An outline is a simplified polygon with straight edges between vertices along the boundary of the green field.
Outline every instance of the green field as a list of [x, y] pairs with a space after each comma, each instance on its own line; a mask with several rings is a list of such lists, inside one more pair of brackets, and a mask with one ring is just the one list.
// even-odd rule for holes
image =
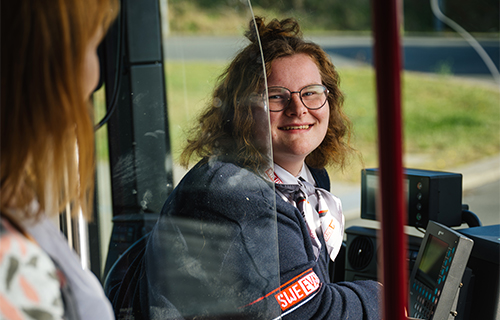
[[[405, 166], [416, 168], [442, 170], [489, 156], [500, 152], [500, 92], [498, 88], [484, 83], [468, 81], [448, 75], [434, 75], [411, 73], [404, 73], [402, 86], [403, 102]], [[170, 133], [174, 158], [176, 160], [185, 141], [187, 131], [195, 124], [194, 119], [206, 102], [214, 85], [216, 77], [221, 73], [224, 67], [224, 62], [169, 62], [166, 67], [166, 74]], [[346, 96], [345, 110], [353, 122], [354, 130], [352, 144], [361, 154], [366, 167], [377, 166], [377, 138], [374, 72], [372, 68], [345, 68], [339, 70], [341, 77], [341, 87]], [[334, 168], [330, 170], [334, 179], [357, 181], [363, 164], [354, 156], [351, 163], [343, 174], [336, 172]], [[97, 132], [99, 158], [106, 158], [105, 128]], [[97, 93], [95, 100], [97, 118], [102, 117], [103, 103], [102, 93]]]
[[[406, 72], [402, 79], [402, 108], [404, 129], [403, 133], [405, 154], [404, 165], [408, 167], [437, 170], [444, 170], [500, 152], [500, 91], [492, 85], [458, 79], [449, 75], [433, 75]], [[347, 69], [340, 72], [343, 79], [342, 87], [346, 95], [346, 110], [353, 122], [355, 135], [352, 143], [362, 154], [367, 168], [377, 166], [377, 134], [374, 71], [370, 69]], [[363, 166], [358, 162], [353, 162], [353, 166], [348, 170], [346, 180], [359, 179], [359, 172]]]

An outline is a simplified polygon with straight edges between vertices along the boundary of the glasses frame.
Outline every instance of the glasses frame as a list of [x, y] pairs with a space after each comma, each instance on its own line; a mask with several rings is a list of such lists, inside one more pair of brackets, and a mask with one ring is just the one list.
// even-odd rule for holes
[[[305, 107], [309, 110], [316, 110], [320, 109], [325, 105], [328, 100], [328, 97], [329, 91], [326, 86], [325, 86], [321, 84], [313, 84], [305, 86], [298, 91], [292, 91], [289, 89], [285, 87], [281, 86], [272, 86], [267, 88], [267, 94], [268, 94], [267, 98], [269, 101], [269, 90], [275, 88], [281, 88], [287, 90], [290, 94], [290, 96], [283, 108], [279, 110], [271, 110], [269, 105], [269, 111], [272, 112], [280, 112], [288, 108], [292, 99], [292, 94], [296, 93], [300, 94], [299, 95], [300, 100]], [[323, 87], [324, 91], [323, 92], [325, 95], [325, 100], [322, 105], [316, 108], [311, 108], [306, 105], [302, 98], [301, 92], [305, 89], [312, 86], [318, 86]]]

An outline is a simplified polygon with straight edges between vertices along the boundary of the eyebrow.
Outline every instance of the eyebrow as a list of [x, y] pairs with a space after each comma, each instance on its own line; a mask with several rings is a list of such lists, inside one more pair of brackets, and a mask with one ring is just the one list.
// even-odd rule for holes
[[[308, 86], [315, 85], [320, 85], [324, 86], [324, 84], [322, 83], [311, 83], [306, 85], [305, 85], [300, 88], [299, 91], [304, 88]], [[268, 88], [279, 87], [287, 89], [291, 91], [292, 91], [292, 90], [285, 86], [281, 85], [274, 85], [266, 87]]]

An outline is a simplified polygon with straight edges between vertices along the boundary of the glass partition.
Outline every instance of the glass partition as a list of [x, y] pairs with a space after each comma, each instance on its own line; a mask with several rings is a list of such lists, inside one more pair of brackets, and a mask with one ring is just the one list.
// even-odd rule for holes
[[[176, 187], [167, 199], [156, 225], [151, 233], [145, 254], [145, 263], [149, 303], [149, 317], [174, 319], [177, 314], [187, 319], [205, 317], [213, 319], [236, 318], [271, 319], [280, 315], [279, 306], [265, 297], [279, 286], [279, 274], [274, 186], [265, 173], [272, 166], [267, 101], [263, 93], [265, 70], [258, 43], [251, 44], [243, 35], [253, 17], [250, 6], [244, 2], [207, 8], [210, 14], [236, 16], [238, 22], [233, 25], [218, 26], [213, 24], [224, 22], [223, 16], [213, 21], [192, 20], [193, 34], [185, 34], [176, 30], [176, 23], [183, 19], [192, 19], [189, 4], [182, 2], [170, 2], [164, 16], [163, 40], [169, 121], [174, 163], [174, 179]], [[254, 54], [253, 62], [245, 69], [231, 63], [238, 53], [244, 46]], [[226, 27], [241, 31], [228, 37]]]
[[[166, 104], [161, 104], [161, 96], [153, 92], [155, 83], [149, 82], [146, 68], [155, 68], [159, 63], [146, 67], [149, 62], [135, 45], [143, 40], [134, 36], [139, 33], [133, 19], [140, 14], [133, 4], [122, 3], [123, 24], [128, 28], [124, 48], [130, 63], [129, 87], [131, 98], [131, 119], [125, 112], [126, 105], [120, 105], [110, 119], [109, 140], [111, 189], [106, 184], [105, 162], [108, 149], [99, 144], [101, 159], [98, 164], [100, 227], [113, 226], [105, 268], [105, 291], [114, 305], [119, 318], [132, 317], [157, 319], [232, 318], [272, 319], [280, 316], [280, 308], [272, 292], [279, 288], [279, 267], [274, 185], [269, 176], [272, 165], [267, 98], [265, 92], [265, 70], [257, 36], [253, 43], [243, 36], [244, 32], [259, 33], [249, 27], [253, 17], [249, 2], [193, 7], [192, 3], [180, 1], [159, 1], [163, 64]], [[160, 199], [164, 206], [156, 207], [159, 193], [148, 189], [144, 180], [156, 174], [162, 175], [164, 170], [173, 176], [173, 185], [167, 187], [171, 192]], [[144, 167], [144, 160], [148, 163], [157, 151], [149, 149], [157, 140], [166, 138], [171, 150], [163, 150], [165, 162], [160, 168], [155, 164]], [[164, 108], [168, 132], [158, 131], [157, 122], [148, 114], [158, 114], [154, 108]], [[247, 51], [240, 59], [240, 66], [231, 63], [245, 46]], [[106, 190], [112, 193], [113, 206], [104, 195]], [[156, 20], [154, 12], [145, 14], [151, 20]], [[131, 146], [127, 147], [126, 136], [131, 136]], [[134, 205], [133, 197], [140, 197], [138, 205]], [[141, 90], [147, 85], [151, 85], [151, 90]], [[130, 131], [123, 124], [131, 122]]]

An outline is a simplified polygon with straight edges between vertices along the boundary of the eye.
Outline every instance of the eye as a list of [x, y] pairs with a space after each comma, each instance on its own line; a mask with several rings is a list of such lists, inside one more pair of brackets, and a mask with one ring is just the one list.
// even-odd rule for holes
[[288, 98], [285, 90], [284, 90], [280, 88], [269, 88], [268, 93], [270, 102], [271, 101], [280, 101], [287, 100]]
[[323, 94], [324, 90], [324, 88], [320, 86], [308, 86], [310, 87], [306, 87], [303, 89], [301, 94], [302, 98], [310, 99], [314, 99], [319, 97]]
[[281, 100], [285, 98], [281, 95], [277, 94], [273, 95], [271, 95], [269, 96], [269, 100]]
[[309, 90], [305, 90], [302, 94], [302, 97], [307, 98], [314, 98], [314, 97], [319, 95], [321, 93], [319, 92], [314, 90], [308, 89]]

